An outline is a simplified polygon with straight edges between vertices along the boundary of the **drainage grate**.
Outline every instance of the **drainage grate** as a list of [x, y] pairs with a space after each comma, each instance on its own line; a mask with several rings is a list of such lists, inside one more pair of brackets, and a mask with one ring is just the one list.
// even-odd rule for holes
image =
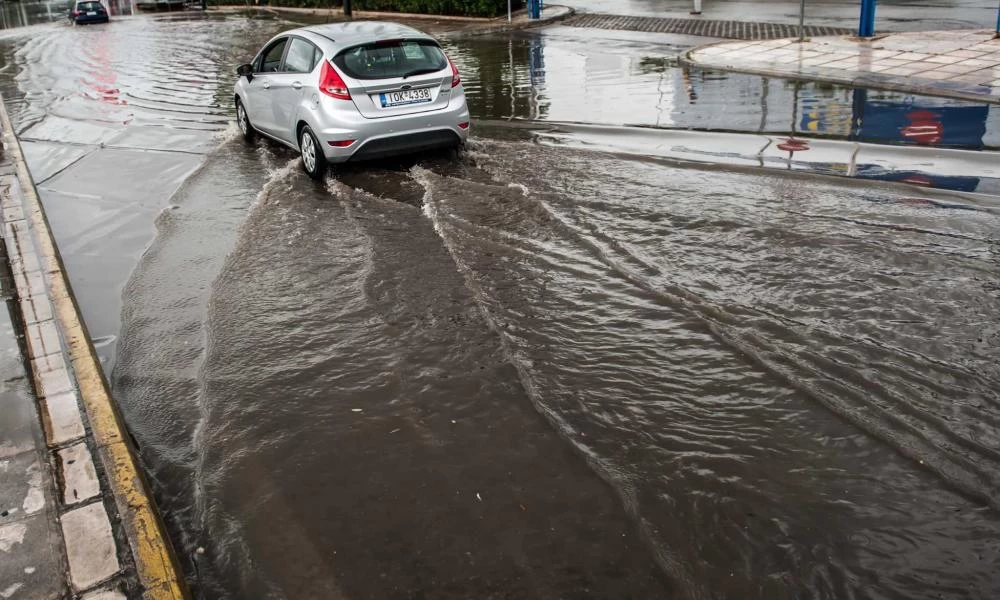
[[[752, 22], [625, 16], [594, 14], [581, 14], [565, 20], [560, 23], [568, 26], [617, 30], [663, 33], [672, 33], [742, 40], [762, 40], [798, 37], [798, 25]], [[805, 35], [811, 37], [845, 35], [852, 34], [852, 30], [842, 28], [819, 26], [805, 26]]]

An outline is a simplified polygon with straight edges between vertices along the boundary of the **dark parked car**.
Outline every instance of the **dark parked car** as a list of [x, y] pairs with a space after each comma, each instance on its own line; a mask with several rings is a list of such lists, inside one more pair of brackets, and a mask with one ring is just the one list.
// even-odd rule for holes
[[93, 0], [75, 0], [69, 13], [69, 19], [77, 24], [92, 23], [105, 23], [109, 21], [109, 14], [107, 10], [99, 1]]

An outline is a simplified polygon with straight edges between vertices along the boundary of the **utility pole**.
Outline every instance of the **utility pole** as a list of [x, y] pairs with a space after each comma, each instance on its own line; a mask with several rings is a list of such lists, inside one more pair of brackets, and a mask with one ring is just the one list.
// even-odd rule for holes
[[805, 10], [806, 0], [801, 0], [800, 5], [800, 11], [798, 29], [799, 39], [799, 43], [804, 42], [804, 30]]
[[349, 18], [353, 17], [352, 16], [351, 0], [343, 0], [343, 13], [345, 17]]
[[858, 37], [863, 38], [870, 38], [875, 36], [875, 24], [876, 0], [861, 0], [861, 13], [859, 21], [859, 26]]

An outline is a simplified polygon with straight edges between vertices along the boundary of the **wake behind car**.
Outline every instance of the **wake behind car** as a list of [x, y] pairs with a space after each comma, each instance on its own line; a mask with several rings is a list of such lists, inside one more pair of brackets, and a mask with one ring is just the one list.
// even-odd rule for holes
[[75, 0], [71, 4], [68, 17], [72, 21], [77, 24], [94, 23], [105, 23], [109, 22], [109, 14], [106, 8], [98, 0]]
[[257, 132], [301, 152], [303, 169], [315, 179], [324, 177], [328, 164], [370, 159], [462, 145], [468, 137], [470, 118], [459, 71], [433, 38], [409, 26], [386, 22], [350, 22], [306, 27], [281, 33], [266, 44], [251, 63], [240, 65], [234, 95], [238, 125], [245, 139], [252, 142]]

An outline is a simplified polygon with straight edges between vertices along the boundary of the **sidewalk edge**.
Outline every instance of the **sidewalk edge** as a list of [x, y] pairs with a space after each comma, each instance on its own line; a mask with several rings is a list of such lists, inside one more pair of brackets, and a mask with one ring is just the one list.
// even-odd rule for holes
[[81, 316], [45, 213], [4, 102], [0, 96], [0, 122], [23, 195], [22, 200], [27, 217], [36, 233], [40, 261], [55, 313], [75, 375], [94, 439], [131, 550], [137, 577], [143, 591], [143, 598], [151, 600], [188, 600], [190, 595], [146, 481], [140, 470], [123, 420], [111, 396], [89, 336]]

